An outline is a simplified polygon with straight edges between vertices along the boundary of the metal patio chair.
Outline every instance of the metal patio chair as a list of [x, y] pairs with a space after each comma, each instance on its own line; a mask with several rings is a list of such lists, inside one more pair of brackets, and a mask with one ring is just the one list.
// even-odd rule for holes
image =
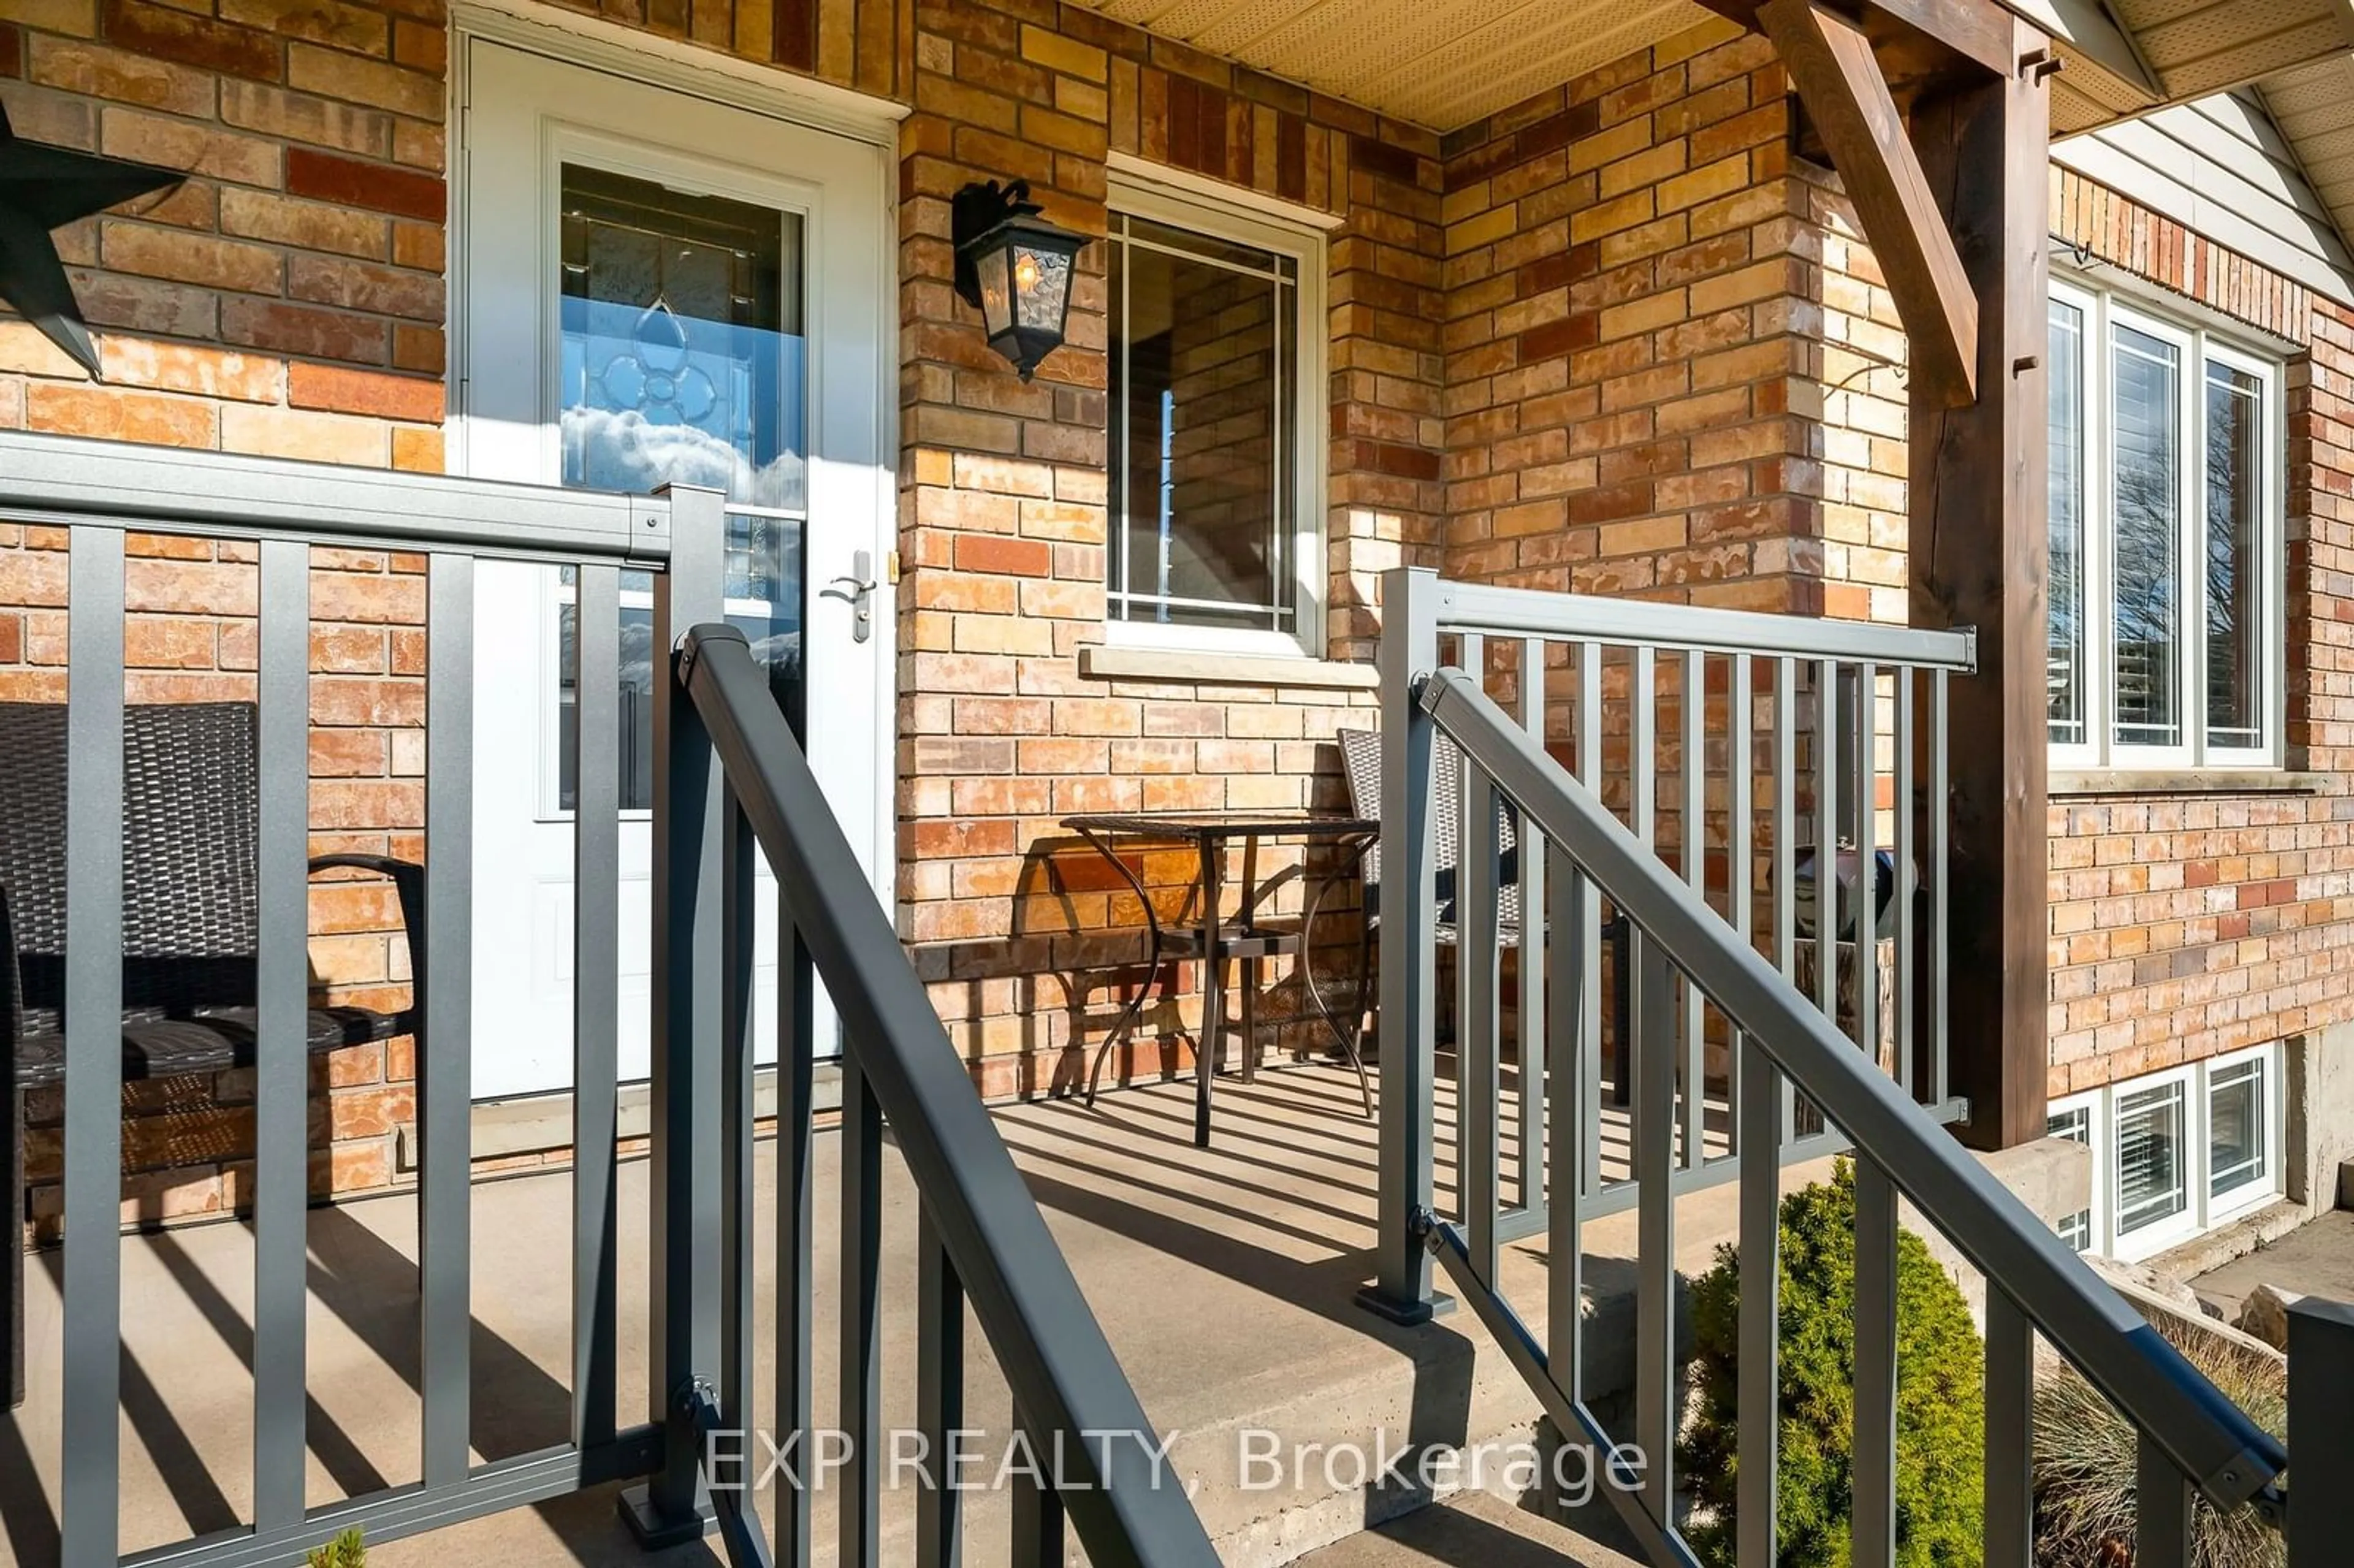
[[[248, 1067], [256, 1062], [256, 959], [259, 927], [257, 709], [248, 703], [131, 705], [124, 713], [122, 1067], [125, 1082]], [[71, 959], [65, 947], [67, 710], [63, 705], [0, 705], [0, 1092], [7, 1097], [0, 1120], [10, 1234], [0, 1240], [0, 1299], [6, 1312], [8, 1407], [23, 1400], [26, 1189], [24, 1107], [27, 1092], [63, 1083], [65, 983]], [[425, 989], [422, 867], [381, 854], [339, 853], [312, 857], [309, 870], [365, 869], [393, 880], [411, 955], [412, 1005], [400, 1012], [313, 1005], [303, 1045], [314, 1054], [415, 1033]]]

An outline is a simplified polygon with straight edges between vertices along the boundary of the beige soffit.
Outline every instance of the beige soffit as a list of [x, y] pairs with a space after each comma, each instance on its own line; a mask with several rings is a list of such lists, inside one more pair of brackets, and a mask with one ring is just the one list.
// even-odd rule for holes
[[2341, 233], [2354, 231], [2354, 57], [2343, 53], [2271, 78], [2261, 85], [2261, 97], [2279, 130], [2294, 148], [2308, 181], [2337, 218]]
[[1157, 34], [1432, 130], [1450, 131], [1707, 20], [1713, 15], [1690, 0], [1079, 0], [1080, 4]]
[[[1451, 131], [1712, 18], [1695, 0], [1076, 0], [1108, 16], [1172, 39], [1436, 131]], [[2354, 231], [2354, 0], [2004, 0], [2014, 12], [2052, 34], [2066, 67], [2053, 81], [2053, 134], [2065, 138], [2240, 88], [2254, 87], [2344, 235]]]
[[2342, 53], [2354, 45], [2354, 11], [2345, 0], [2108, 0], [2114, 14], [2158, 79], [2168, 101], [2188, 101], [2253, 82], [2285, 70]]
[[[1119, 20], [1434, 130], [1451, 130], [1709, 19], [1712, 14], [1691, 0], [1077, 0]], [[2264, 79], [2354, 48], [2354, 0], [2004, 0], [2013, 11], [2053, 35], [2066, 67], [2052, 87], [2054, 133], [2067, 135]]]

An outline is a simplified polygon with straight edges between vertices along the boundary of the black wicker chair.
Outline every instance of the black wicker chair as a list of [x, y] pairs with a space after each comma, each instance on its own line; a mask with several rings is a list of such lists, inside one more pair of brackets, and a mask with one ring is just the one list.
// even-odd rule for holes
[[[245, 703], [134, 705], [126, 709], [122, 880], [122, 1075], [126, 1081], [217, 1072], [255, 1063], [259, 812], [256, 708]], [[59, 704], [0, 704], [0, 1140], [11, 1234], [0, 1238], [0, 1299], [5, 1299], [9, 1408], [22, 1403], [26, 1203], [23, 1113], [26, 1092], [64, 1081], [66, 709]], [[411, 1009], [392, 1014], [355, 1007], [312, 1007], [305, 1044], [313, 1054], [414, 1033], [424, 987], [422, 868], [387, 856], [345, 853], [313, 857], [310, 871], [357, 868], [394, 881], [410, 952], [414, 989]]]
[[[1435, 803], [1436, 940], [1439, 946], [1455, 946], [1459, 938], [1457, 888], [1462, 826], [1462, 753], [1445, 733], [1433, 734], [1431, 793]], [[1609, 1032], [1614, 1066], [1613, 1104], [1627, 1105], [1630, 1080], [1628, 1055], [1629, 1037], [1625, 1012], [1631, 980], [1628, 963], [1631, 952], [1623, 915], [1612, 907], [1600, 929], [1612, 968]], [[1343, 728], [1335, 732], [1353, 815], [1378, 821], [1381, 804], [1381, 736], [1376, 731]], [[1519, 948], [1522, 935], [1517, 821], [1511, 807], [1499, 800], [1496, 832], [1498, 847], [1498, 944], [1500, 948]], [[1360, 974], [1371, 975], [1373, 935], [1379, 921], [1382, 865], [1378, 843], [1362, 861], [1367, 916], [1363, 928]], [[1452, 1026], [1442, 1007], [1441, 1032]]]

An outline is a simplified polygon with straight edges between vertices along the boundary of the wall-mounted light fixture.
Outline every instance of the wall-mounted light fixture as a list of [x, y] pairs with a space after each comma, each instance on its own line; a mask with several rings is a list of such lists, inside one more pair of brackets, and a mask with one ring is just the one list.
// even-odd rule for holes
[[1087, 238], [1044, 220], [1040, 207], [1030, 199], [1026, 181], [1016, 180], [1002, 186], [996, 182], [968, 184], [954, 198], [955, 283], [958, 295], [981, 312], [986, 336], [991, 347], [1010, 361], [1027, 382], [1041, 361], [1064, 342], [1074, 261]]

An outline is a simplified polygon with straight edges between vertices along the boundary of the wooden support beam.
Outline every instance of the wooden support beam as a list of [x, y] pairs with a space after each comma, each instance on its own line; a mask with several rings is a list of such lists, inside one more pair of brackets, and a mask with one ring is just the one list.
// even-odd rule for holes
[[1756, 9], [1757, 26], [1771, 38], [1853, 202], [1866, 238], [1885, 275], [1908, 338], [1911, 386], [1916, 405], [1925, 393], [1951, 407], [1967, 404], [1978, 397], [1978, 303], [1866, 34], [1852, 23], [1807, 0], [1769, 0]]
[[[1838, 0], [1837, 8], [1861, 26], [1879, 44], [1911, 40], [1926, 41], [1950, 56], [1946, 65], [1966, 61], [1996, 74], [2008, 74], [2016, 62], [2005, 52], [2010, 41], [2010, 12], [1998, 0]], [[1758, 31], [1757, 14], [1763, 7], [1760, 0], [1699, 0], [1704, 7], [1744, 26]]]
[[[1992, 1150], [2044, 1136], [2048, 1060], [2047, 417], [2049, 100], [2047, 73], [2030, 69], [1925, 98], [1913, 111], [1911, 138], [1978, 303], [1978, 401], [1954, 408], [1915, 376], [1911, 387], [1908, 492], [1911, 614], [1915, 626], [1977, 628], [1979, 673], [1952, 686], [1949, 740], [1953, 809], [1951, 1040], [1954, 1089], [1971, 1102], [1967, 1141]], [[2041, 33], [2018, 22], [2014, 59], [2049, 47]]]

